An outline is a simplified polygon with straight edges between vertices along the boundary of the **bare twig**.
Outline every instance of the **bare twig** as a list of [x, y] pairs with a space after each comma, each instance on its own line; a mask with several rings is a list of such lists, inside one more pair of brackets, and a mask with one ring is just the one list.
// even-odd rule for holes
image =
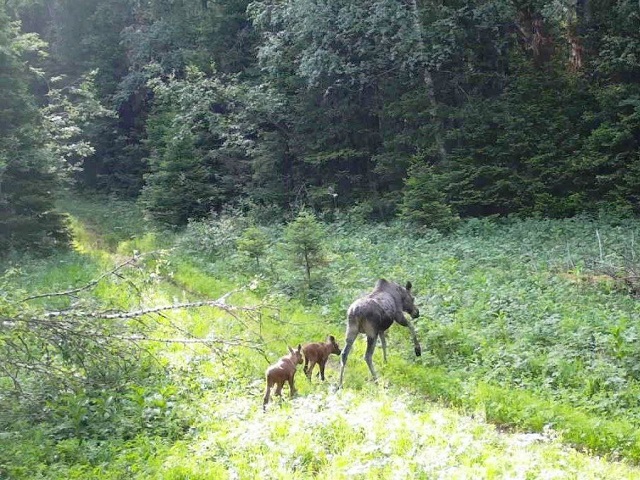
[[599, 231], [600, 230], [596, 229], [596, 234], [598, 242], [600, 259], [600, 262], [604, 263], [604, 259], [602, 243]]
[[135, 256], [120, 264], [110, 271], [105, 273], [96, 279], [81, 287], [60, 292], [44, 293], [31, 296], [21, 299], [18, 303], [23, 303], [32, 300], [42, 298], [65, 296], [70, 296], [72, 295], [88, 289], [98, 284], [102, 280], [107, 277], [114, 274], [119, 270], [128, 265], [135, 263], [140, 257]]
[[130, 341], [134, 342], [145, 341], [172, 344], [199, 344], [206, 345], [219, 344], [227, 346], [234, 346], [255, 347], [260, 345], [258, 344], [239, 339], [227, 340], [220, 339], [182, 338], [159, 338], [149, 337], [142, 335], [132, 335], [126, 336], [116, 335], [111, 337], [114, 338], [125, 341]]
[[[253, 312], [257, 311], [259, 307], [241, 307], [233, 306], [223, 303], [218, 300], [203, 300], [205, 301], [189, 302], [149, 308], [126, 312], [114, 313], [108, 313], [96, 311], [91, 312], [78, 310], [58, 311], [45, 312], [45, 318], [56, 318], [60, 317], [67, 318], [79, 318], [84, 317], [88, 318], [111, 319], [128, 319], [135, 318], [150, 314], [173, 310], [177, 310], [189, 308], [196, 308], [208, 306], [218, 308], [232, 314], [239, 312]], [[13, 320], [25, 320], [22, 318], [18, 317]], [[40, 319], [30, 319], [30, 321], [37, 321]]]
[[[27, 308], [19, 308], [19, 314], [0, 319], [0, 328], [11, 334], [2, 337], [2, 353], [8, 360], [0, 367], [0, 376], [13, 384], [12, 393], [23, 396], [31, 393], [20, 384], [22, 379], [32, 376], [63, 389], [73, 389], [84, 384], [112, 384], [117, 377], [114, 372], [124, 372], [137, 364], [136, 357], [146, 353], [162, 367], [154, 352], [148, 350], [152, 343], [181, 344], [197, 354], [197, 345], [204, 345], [223, 362], [229, 354], [226, 350], [234, 347], [249, 348], [257, 352], [268, 362], [268, 357], [264, 349], [265, 342], [261, 333], [261, 314], [268, 304], [249, 307], [232, 305], [226, 302], [231, 295], [244, 289], [240, 288], [228, 292], [214, 300], [209, 299], [136, 309], [131, 311], [108, 309], [93, 311], [91, 306], [74, 305], [64, 310], [32, 312]], [[227, 313], [238, 332], [238, 338], [230, 337], [226, 331], [221, 338], [198, 338], [167, 315], [169, 311], [204, 307], [212, 307]], [[135, 255], [85, 285], [64, 291], [38, 294], [23, 298], [19, 303], [45, 298], [70, 297], [92, 288], [109, 276], [117, 277], [130, 285], [141, 298], [143, 292], [119, 270], [136, 263], [142, 257]], [[159, 326], [170, 329], [167, 333], [168, 338], [161, 338], [164, 334], [154, 336], [151, 332]]]

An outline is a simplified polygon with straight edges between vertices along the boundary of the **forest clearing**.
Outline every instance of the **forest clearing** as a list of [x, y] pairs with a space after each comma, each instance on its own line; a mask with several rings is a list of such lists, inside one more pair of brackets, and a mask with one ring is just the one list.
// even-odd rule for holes
[[[133, 204], [106, 200], [72, 199], [65, 203], [74, 224], [75, 251], [41, 260], [6, 264], [2, 278], [4, 319], [18, 308], [33, 318], [59, 318], [63, 327], [72, 317], [43, 316], [44, 312], [96, 311], [112, 317], [99, 326], [80, 326], [105, 336], [83, 339], [84, 354], [64, 355], [66, 347], [42, 330], [32, 332], [51, 358], [22, 357], [51, 370], [20, 372], [20, 392], [3, 382], [0, 446], [0, 474], [7, 478], [305, 478], [329, 475], [336, 478], [637, 478], [640, 447], [638, 437], [637, 300], [613, 280], [590, 281], [599, 266], [623, 266], [639, 223], [590, 219], [493, 222], [473, 220], [455, 235], [445, 237], [433, 231], [411, 236], [401, 224], [354, 227], [352, 222], [321, 224], [323, 261], [315, 264], [308, 284], [304, 265], [288, 251], [281, 226], [263, 230], [268, 240], [258, 262], [238, 247], [251, 219], [228, 215], [190, 226], [182, 235], [145, 231], [145, 223]], [[381, 379], [373, 384], [363, 358], [365, 338], [356, 340], [342, 389], [336, 390], [340, 359], [332, 355], [326, 369], [327, 382], [308, 381], [300, 367], [296, 375], [297, 397], [274, 400], [263, 414], [264, 369], [293, 346], [334, 335], [343, 347], [347, 305], [383, 274], [395, 278], [412, 278], [421, 314], [415, 325], [424, 350], [422, 357], [414, 357], [409, 331], [396, 325], [389, 329], [389, 362], [383, 364], [381, 348], [374, 357]], [[217, 305], [249, 310], [230, 313], [214, 306], [166, 309], [131, 319], [117, 314], [210, 300]], [[25, 330], [4, 328], [2, 338], [6, 352]], [[122, 339], [136, 336], [141, 350], [116, 350]], [[75, 293], [14, 303], [18, 299], [67, 290]], [[58, 375], [75, 375], [77, 381], [62, 389]], [[138, 259], [109, 275], [101, 277], [134, 256]], [[112, 351], [94, 355], [93, 349], [112, 344]]]
[[640, 5], [634, 0], [0, 0], [0, 479], [431, 479], [640, 479]]

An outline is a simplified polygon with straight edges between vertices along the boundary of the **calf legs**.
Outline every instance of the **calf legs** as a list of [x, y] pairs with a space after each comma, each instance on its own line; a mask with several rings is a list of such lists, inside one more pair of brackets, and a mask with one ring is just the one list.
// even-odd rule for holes
[[326, 360], [324, 361], [320, 361], [319, 363], [320, 377], [322, 381], [325, 381], [325, 370]]
[[270, 397], [271, 390], [273, 386], [272, 382], [267, 381], [267, 384], [265, 393], [263, 401], [263, 411], [266, 411], [266, 406], [269, 401]]
[[290, 397], [292, 398], [295, 396], [296, 392], [294, 385], [294, 378], [293, 376], [287, 381], [289, 382], [290, 392]]
[[282, 392], [285, 382], [288, 382], [290, 389], [290, 395], [292, 399], [296, 393], [294, 382], [294, 378], [292, 377], [288, 379], [281, 382], [277, 381], [268, 381], [263, 401], [263, 411], [266, 411], [266, 406], [270, 399], [271, 391], [274, 385], [277, 387], [273, 395], [277, 396], [282, 397]]
[[309, 361], [306, 357], [305, 359], [305, 364], [303, 370], [309, 380], [311, 380], [312, 372], [317, 362], [313, 361]]
[[263, 401], [263, 411], [266, 411], [266, 406], [268, 403], [270, 399], [271, 391], [274, 385], [276, 385], [276, 389], [275, 394], [277, 396], [282, 396], [282, 390], [284, 383], [284, 382], [280, 383], [276, 382], [268, 382], [267, 385]]

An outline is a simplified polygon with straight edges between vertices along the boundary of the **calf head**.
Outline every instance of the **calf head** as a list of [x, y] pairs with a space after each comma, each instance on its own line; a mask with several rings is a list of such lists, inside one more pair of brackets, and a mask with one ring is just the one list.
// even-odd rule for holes
[[335, 337], [333, 335], [329, 335], [326, 342], [331, 348], [329, 352], [330, 354], [332, 353], [337, 355], [341, 355], [341, 350], [339, 346], [336, 341]]
[[287, 347], [290, 353], [290, 357], [294, 365], [303, 364], [302, 347], [300, 343], [297, 348], [297, 350], [293, 350], [291, 347]]

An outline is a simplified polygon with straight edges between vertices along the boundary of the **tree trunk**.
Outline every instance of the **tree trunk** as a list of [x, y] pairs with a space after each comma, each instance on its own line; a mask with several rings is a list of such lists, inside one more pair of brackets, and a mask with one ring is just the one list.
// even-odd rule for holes
[[586, 27], [590, 20], [589, 0], [576, 0], [575, 7], [575, 17], [569, 23], [567, 36], [571, 49], [569, 61], [571, 70], [578, 71], [582, 69], [584, 61], [584, 54], [583, 37], [585, 33]]
[[524, 48], [532, 53], [533, 61], [535, 65], [541, 67], [548, 63], [552, 57], [554, 49], [553, 39], [546, 30], [543, 18], [539, 12], [534, 12], [527, 8], [518, 12], [517, 26], [520, 34], [520, 40]]
[[[435, 132], [434, 139], [439, 157], [438, 161], [442, 162], [446, 160], [446, 150], [444, 144], [442, 133], [442, 126], [438, 120], [437, 111], [437, 102], [434, 83], [432, 73], [426, 64], [424, 66], [423, 78], [427, 97], [430, 109], [431, 122], [435, 125]], [[414, 28], [419, 40], [419, 49], [421, 53], [425, 52], [423, 29], [418, 9], [417, 0], [410, 0], [410, 5], [413, 16]]]
[[307, 251], [304, 252], [305, 265], [306, 273], [308, 284], [310, 287], [310, 265]]

